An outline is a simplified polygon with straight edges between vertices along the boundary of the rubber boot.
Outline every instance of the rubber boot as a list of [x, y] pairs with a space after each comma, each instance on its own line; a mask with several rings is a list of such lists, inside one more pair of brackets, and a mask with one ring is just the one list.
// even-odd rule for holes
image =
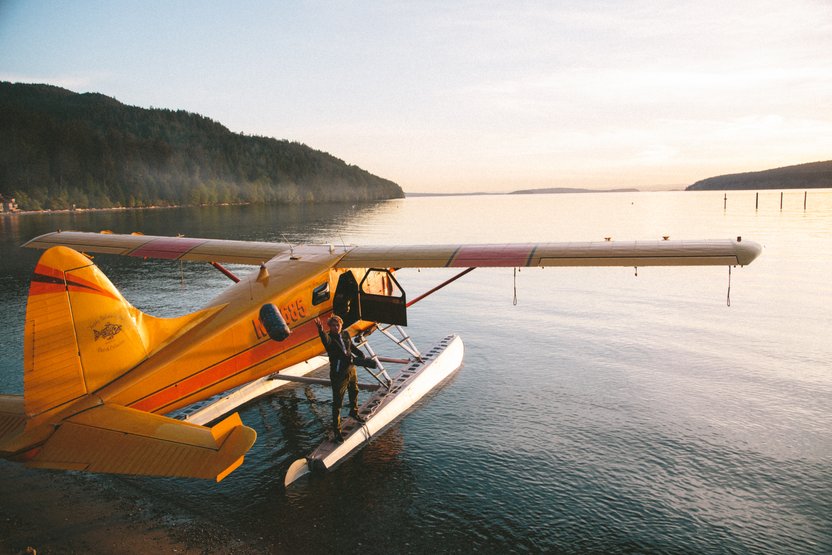
[[341, 422], [340, 411], [336, 412], [333, 412], [332, 423], [333, 428], [334, 440], [337, 443], [342, 443], [344, 440], [340, 424]]
[[351, 408], [349, 415], [356, 421], [360, 423], [362, 423], [366, 422], [366, 419], [359, 414], [357, 408], [353, 408], [352, 410]]

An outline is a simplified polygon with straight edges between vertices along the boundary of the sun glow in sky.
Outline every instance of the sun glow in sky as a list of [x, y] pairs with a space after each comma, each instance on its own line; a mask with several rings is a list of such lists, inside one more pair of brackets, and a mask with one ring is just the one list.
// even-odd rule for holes
[[0, 81], [48, 83], [79, 92], [99, 92], [134, 106], [181, 109], [205, 115], [237, 132], [301, 142], [394, 181], [410, 192], [498, 192], [537, 187], [637, 188], [682, 187], [709, 176], [832, 159], [832, 2], [828, 0], [758, 0], [675, 2], [624, 0], [525, 2], [358, 2], [74, 1], [0, 0]]

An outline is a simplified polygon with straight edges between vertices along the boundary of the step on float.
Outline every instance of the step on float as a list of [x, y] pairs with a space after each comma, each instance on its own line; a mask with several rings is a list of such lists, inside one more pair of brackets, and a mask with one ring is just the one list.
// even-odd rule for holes
[[332, 439], [323, 442], [307, 457], [296, 460], [288, 469], [283, 483], [287, 486], [311, 472], [330, 471], [351, 455], [365, 446], [374, 438], [405, 415], [411, 407], [461, 367], [464, 353], [463, 343], [459, 336], [450, 335], [405, 368], [393, 379], [389, 388], [379, 388], [359, 409], [359, 413], [366, 421], [362, 424], [351, 418], [346, 419], [342, 426], [344, 441], [338, 444]]

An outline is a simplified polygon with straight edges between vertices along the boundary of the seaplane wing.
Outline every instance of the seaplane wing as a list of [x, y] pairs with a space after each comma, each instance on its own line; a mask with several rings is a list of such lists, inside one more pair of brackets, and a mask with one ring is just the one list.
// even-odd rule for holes
[[[738, 240], [615, 241], [544, 243], [355, 246], [338, 247], [344, 254], [334, 266], [342, 268], [520, 267], [539, 266], [672, 266], [707, 265], [747, 265], [759, 255], [761, 248], [756, 242]], [[259, 264], [292, 249], [290, 244], [211, 239], [62, 231], [41, 235], [23, 246], [44, 249], [59, 245], [70, 247], [80, 251], [162, 259]], [[321, 250], [336, 251], [329, 245], [317, 245]], [[308, 250], [316, 246], [304, 246]]]
[[239, 416], [235, 413], [213, 427], [209, 428], [121, 406], [104, 404], [77, 414], [63, 421], [27, 464], [33, 467], [138, 475], [190, 477], [220, 481], [243, 462], [243, 455], [254, 443], [257, 434], [253, 429], [243, 426]]
[[123, 234], [65, 231], [58, 231], [34, 238], [22, 246], [33, 248], [47, 249], [56, 246], [66, 246], [82, 252], [122, 255], [141, 258], [236, 263], [257, 265], [291, 249], [291, 245], [279, 243], [180, 237], [154, 236], [139, 234]]
[[689, 241], [664, 241], [615, 242], [611, 241], [595, 242], [509, 244], [394, 246], [363, 246], [355, 247], [339, 260], [338, 267], [394, 267], [398, 268], [463, 267], [589, 266], [662, 266], [685, 265], [744, 265], [750, 263], [760, 252], [760, 247], [757, 243], [728, 240]]

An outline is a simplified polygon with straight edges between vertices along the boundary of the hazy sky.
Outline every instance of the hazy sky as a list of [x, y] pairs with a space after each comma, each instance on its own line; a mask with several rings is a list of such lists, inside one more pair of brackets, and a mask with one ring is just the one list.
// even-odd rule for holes
[[236, 131], [301, 142], [394, 181], [410, 192], [503, 191], [534, 187], [639, 187], [688, 184], [712, 175], [832, 159], [832, 0], [698, 0], [689, 2], [648, 0], [519, 2], [207, 1], [0, 1], [0, 81], [51, 83], [78, 92], [100, 92], [129, 105], [180, 109], [203, 114]]

